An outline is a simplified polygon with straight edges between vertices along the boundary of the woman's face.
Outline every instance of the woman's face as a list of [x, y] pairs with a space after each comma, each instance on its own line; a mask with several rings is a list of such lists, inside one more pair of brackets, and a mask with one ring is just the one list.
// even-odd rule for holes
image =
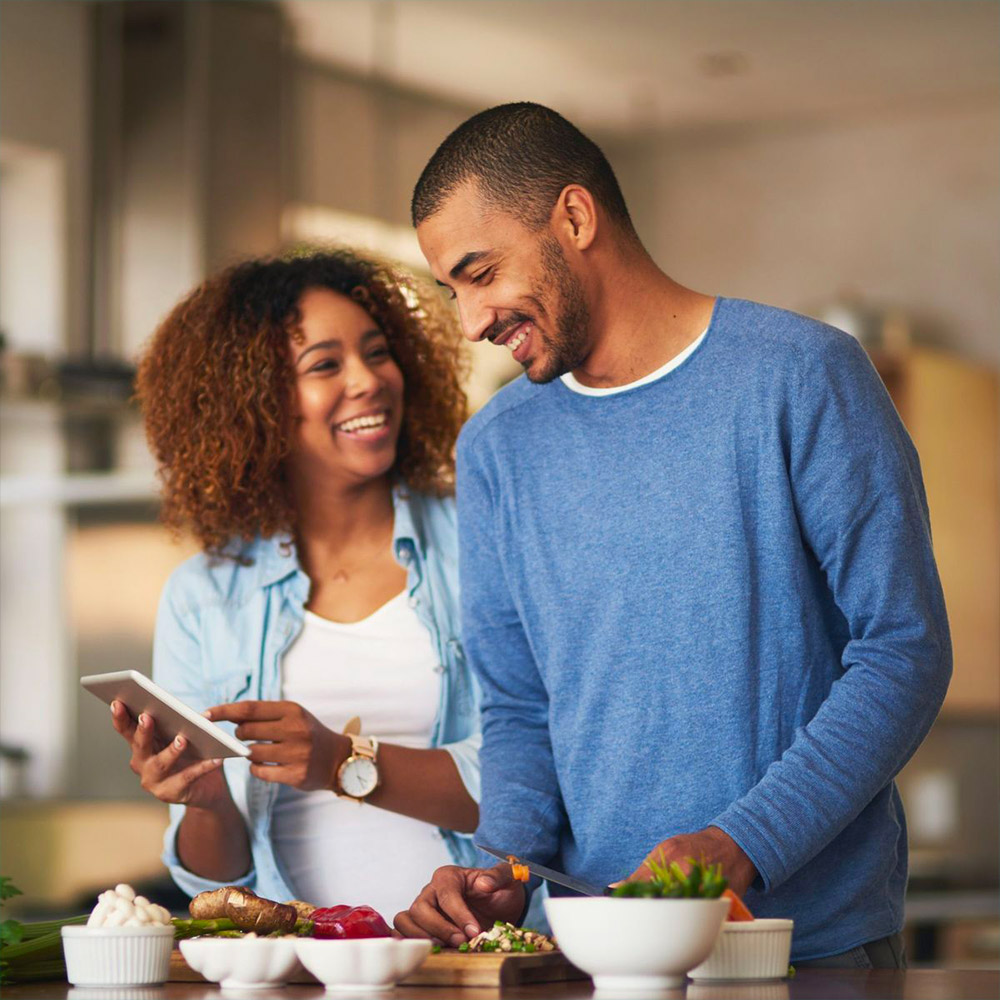
[[309, 478], [319, 475], [342, 481], [345, 486], [357, 485], [386, 474], [394, 464], [403, 411], [403, 375], [390, 352], [387, 339], [371, 316], [352, 299], [323, 287], [306, 290], [299, 301], [301, 341], [290, 342], [297, 387], [297, 422], [294, 434], [291, 460], [294, 467]]

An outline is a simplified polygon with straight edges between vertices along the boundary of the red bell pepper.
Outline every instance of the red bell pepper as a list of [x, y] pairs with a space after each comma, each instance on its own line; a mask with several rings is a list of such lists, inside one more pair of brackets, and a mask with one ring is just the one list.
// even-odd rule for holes
[[323, 939], [350, 939], [388, 937], [392, 936], [392, 932], [380, 914], [369, 906], [364, 905], [352, 908], [346, 905], [316, 909], [310, 916], [314, 926], [313, 937]]

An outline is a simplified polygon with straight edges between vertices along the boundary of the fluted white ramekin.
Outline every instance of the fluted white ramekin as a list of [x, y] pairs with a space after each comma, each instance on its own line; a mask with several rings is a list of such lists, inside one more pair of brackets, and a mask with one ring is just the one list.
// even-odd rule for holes
[[688, 974], [696, 981], [713, 980], [756, 980], [779, 979], [786, 977], [788, 971], [793, 925], [793, 920], [764, 918], [751, 921], [726, 921], [709, 957]]
[[131, 927], [95, 927], [72, 925], [62, 927], [62, 941], [69, 982], [75, 986], [126, 986], [160, 984], [166, 982], [169, 974], [170, 958], [174, 940], [174, 929], [172, 925], [155, 925]]

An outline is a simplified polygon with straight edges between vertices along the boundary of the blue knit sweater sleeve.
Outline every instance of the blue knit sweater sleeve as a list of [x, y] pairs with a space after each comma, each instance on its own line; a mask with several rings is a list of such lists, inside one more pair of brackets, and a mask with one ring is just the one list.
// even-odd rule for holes
[[857, 342], [831, 329], [816, 336], [820, 348], [802, 353], [788, 384], [783, 429], [789, 478], [802, 539], [815, 555], [832, 595], [835, 615], [845, 633], [840, 675], [814, 716], [796, 732], [790, 746], [753, 787], [711, 821], [735, 839], [755, 863], [766, 891], [775, 888], [829, 844], [894, 776], [924, 738], [940, 707], [951, 675], [951, 649], [942, 594], [932, 552], [928, 511], [915, 451], [874, 369]]
[[521, 621], [520, 604], [528, 595], [511, 592], [496, 535], [502, 529], [503, 513], [488, 449], [474, 447], [474, 423], [460, 436], [457, 455], [457, 493], [464, 648], [483, 686], [482, 713], [483, 745], [480, 753], [482, 796], [476, 841], [537, 860], [552, 858], [558, 848], [560, 832], [565, 818], [548, 730], [548, 697]]

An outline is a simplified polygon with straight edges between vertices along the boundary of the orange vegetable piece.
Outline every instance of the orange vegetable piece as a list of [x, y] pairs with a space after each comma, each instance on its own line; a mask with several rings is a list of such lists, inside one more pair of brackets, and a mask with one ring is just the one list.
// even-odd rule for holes
[[751, 921], [755, 919], [740, 897], [729, 889], [725, 889], [721, 896], [728, 899], [730, 904], [729, 913], [726, 919], [732, 921]]
[[521, 864], [516, 856], [511, 855], [506, 858], [511, 866], [511, 871], [513, 879], [520, 882], [528, 882], [530, 877], [529, 869], [527, 865]]

